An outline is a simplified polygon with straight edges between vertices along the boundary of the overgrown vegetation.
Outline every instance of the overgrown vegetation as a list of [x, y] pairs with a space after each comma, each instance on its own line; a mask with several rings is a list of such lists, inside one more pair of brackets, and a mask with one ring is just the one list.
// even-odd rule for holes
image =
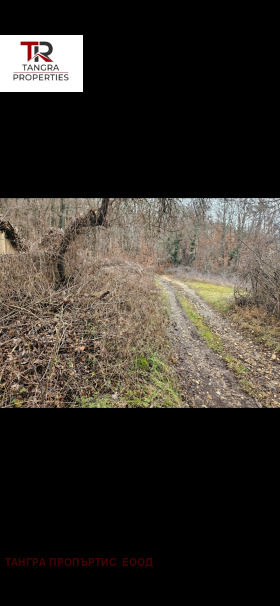
[[275, 354], [279, 354], [280, 350], [280, 319], [269, 314], [265, 308], [250, 305], [249, 307], [236, 307], [232, 308], [230, 318], [232, 322], [234, 322], [238, 329], [242, 331], [259, 344], [267, 348]]
[[11, 258], [2, 257], [0, 264], [1, 283], [0, 306], [0, 329], [1, 341], [0, 364], [0, 402], [2, 407], [85, 407], [89, 408], [136, 407], [179, 407], [181, 403], [173, 370], [168, 361], [166, 325], [168, 320], [166, 312], [152, 278], [140, 265], [119, 260], [105, 259], [95, 264], [88, 262], [79, 273], [75, 271], [76, 258], [74, 254], [68, 260], [68, 271], [74, 276], [71, 282], [58, 289], [52, 281], [45, 266], [38, 268], [27, 254], [24, 258], [25, 263], [15, 264]]
[[[167, 324], [169, 315], [168, 301], [155, 285], [153, 275], [170, 271], [190, 285], [208, 303], [253, 338], [276, 354], [280, 352], [280, 199], [128, 198], [0, 198], [0, 228], [2, 245], [0, 259], [1, 292], [0, 297], [0, 406], [5, 407], [76, 407], [99, 408], [124, 407], [168, 407], [181, 405], [180, 392], [168, 356]], [[225, 359], [229, 367], [241, 376], [245, 388], [250, 389], [245, 368], [234, 358], [228, 357], [221, 343], [187, 301], [182, 304], [210, 348]]]
[[[158, 269], [167, 265], [186, 268], [206, 274], [227, 275], [230, 280], [234, 278], [241, 291], [236, 289], [236, 301], [240, 306], [251, 305], [265, 308], [270, 314], [280, 317], [280, 231], [280, 199], [268, 198], [116, 198], [109, 199], [85, 198], [0, 198], [0, 223], [11, 235], [9, 224], [26, 250], [34, 249], [46, 240], [49, 231], [60, 236], [60, 241], [54, 244], [52, 251], [59, 279], [62, 283], [65, 279], [65, 254], [73, 239], [85, 222], [107, 229], [88, 230], [87, 237], [96, 255], [116, 256], [121, 255]], [[20, 228], [18, 233], [14, 231], [13, 227]], [[244, 298], [244, 289], [248, 290]]]

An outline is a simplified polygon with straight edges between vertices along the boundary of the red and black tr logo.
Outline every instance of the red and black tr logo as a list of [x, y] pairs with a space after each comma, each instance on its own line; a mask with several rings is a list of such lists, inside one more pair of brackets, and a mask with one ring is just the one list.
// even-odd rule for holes
[[[34, 59], [36, 63], [39, 61], [39, 57], [47, 62], [54, 62], [49, 57], [53, 51], [53, 45], [48, 42], [33, 42], [25, 41], [20, 43], [23, 46], [27, 46], [27, 60], [30, 61]], [[43, 49], [41, 50], [42, 47], [47, 47], [47, 51]], [[32, 50], [33, 48], [34, 46], [34, 50]]]

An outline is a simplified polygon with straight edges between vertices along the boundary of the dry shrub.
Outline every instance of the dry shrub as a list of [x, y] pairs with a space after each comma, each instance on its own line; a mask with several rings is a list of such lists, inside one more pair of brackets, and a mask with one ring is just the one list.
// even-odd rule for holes
[[162, 351], [165, 342], [164, 317], [153, 280], [139, 264], [120, 260], [105, 259], [93, 264], [90, 260], [75, 269], [73, 281], [62, 288], [56, 290], [49, 274], [48, 260], [43, 254], [34, 261], [29, 255], [20, 255], [15, 259], [5, 257], [0, 260], [1, 293], [0, 298], [0, 333], [1, 341], [0, 364], [0, 406], [5, 407], [58, 407], [71, 406], [95, 393], [113, 395], [134, 387], [137, 357], [147, 358], [151, 351]]
[[280, 317], [280, 271], [279, 266], [275, 265], [275, 268], [254, 258], [249, 261], [247, 267], [243, 271], [243, 277], [247, 284], [246, 293], [244, 290], [236, 289], [235, 295], [236, 303], [239, 307], [250, 306], [262, 307], [268, 312], [278, 318]]

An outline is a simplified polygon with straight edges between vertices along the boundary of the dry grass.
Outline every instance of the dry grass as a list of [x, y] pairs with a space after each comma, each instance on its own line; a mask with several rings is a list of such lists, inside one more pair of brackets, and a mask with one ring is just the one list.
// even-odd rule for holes
[[163, 268], [162, 273], [166, 274], [170, 274], [176, 278], [179, 279], [190, 282], [200, 282], [209, 284], [213, 284], [218, 286], [231, 287], [235, 287], [239, 282], [238, 278], [233, 275], [231, 275], [227, 272], [216, 274], [209, 272], [203, 273], [191, 268], [177, 267], [172, 267], [168, 268]]
[[262, 306], [255, 306], [248, 293], [248, 300], [249, 304], [242, 306], [235, 304], [233, 287], [217, 285], [218, 284], [200, 282], [197, 280], [191, 281], [187, 280], [187, 283], [208, 303], [216, 310], [230, 316], [230, 320], [236, 324], [239, 328], [260, 345], [262, 345], [277, 354], [280, 350], [280, 320], [274, 315], [270, 313]]
[[[259, 344], [264, 346], [275, 353], [280, 352], [280, 319], [270, 313], [262, 306], [255, 306], [248, 293], [248, 300], [249, 304], [242, 306], [236, 304], [234, 297], [234, 288], [231, 286], [219, 285], [208, 282], [193, 281], [187, 280], [187, 283], [210, 305], [215, 309], [220, 312], [230, 316], [230, 321], [235, 323], [240, 329]], [[241, 293], [246, 292], [241, 290]]]
[[280, 353], [280, 319], [270, 314], [265, 308], [252, 305], [243, 307], [235, 306], [231, 311], [231, 319], [238, 327], [259, 344], [264, 346], [275, 353]]
[[40, 262], [25, 254], [17, 257], [16, 262], [7, 256], [0, 259], [1, 292], [0, 297], [0, 332], [1, 340], [0, 363], [0, 406], [5, 407], [167, 407], [180, 406], [180, 398], [175, 387], [173, 372], [166, 363], [166, 332], [167, 316], [152, 278], [138, 264], [120, 260], [104, 259], [95, 264], [85, 255], [81, 258], [71, 250], [68, 262], [72, 280], [64, 287], [57, 290], [55, 286], [55, 277], [43, 254]]

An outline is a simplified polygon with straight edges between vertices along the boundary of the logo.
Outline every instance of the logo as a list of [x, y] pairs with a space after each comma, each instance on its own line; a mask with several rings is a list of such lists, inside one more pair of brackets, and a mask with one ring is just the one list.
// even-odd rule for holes
[[57, 64], [56, 65], [51, 57], [53, 50], [53, 46], [51, 42], [45, 41], [21, 41], [19, 46], [24, 47], [27, 59], [27, 63], [23, 63], [21, 69], [13, 73], [13, 80], [22, 81], [69, 81], [69, 71], [62, 71]]
[[[52, 59], [49, 58], [49, 55], [52, 54], [53, 50], [53, 46], [48, 42], [27, 42], [25, 41], [20, 43], [23, 46], [27, 46], [27, 58], [28, 62], [32, 60], [33, 59], [35, 59], [35, 63], [39, 61], [39, 57], [45, 61], [48, 62], [52, 62]], [[48, 48], [48, 52], [42, 52], [41, 49], [42, 46], [47, 46]], [[32, 49], [34, 45], [34, 55], [32, 58]], [[40, 48], [40, 53], [39, 51]]]

